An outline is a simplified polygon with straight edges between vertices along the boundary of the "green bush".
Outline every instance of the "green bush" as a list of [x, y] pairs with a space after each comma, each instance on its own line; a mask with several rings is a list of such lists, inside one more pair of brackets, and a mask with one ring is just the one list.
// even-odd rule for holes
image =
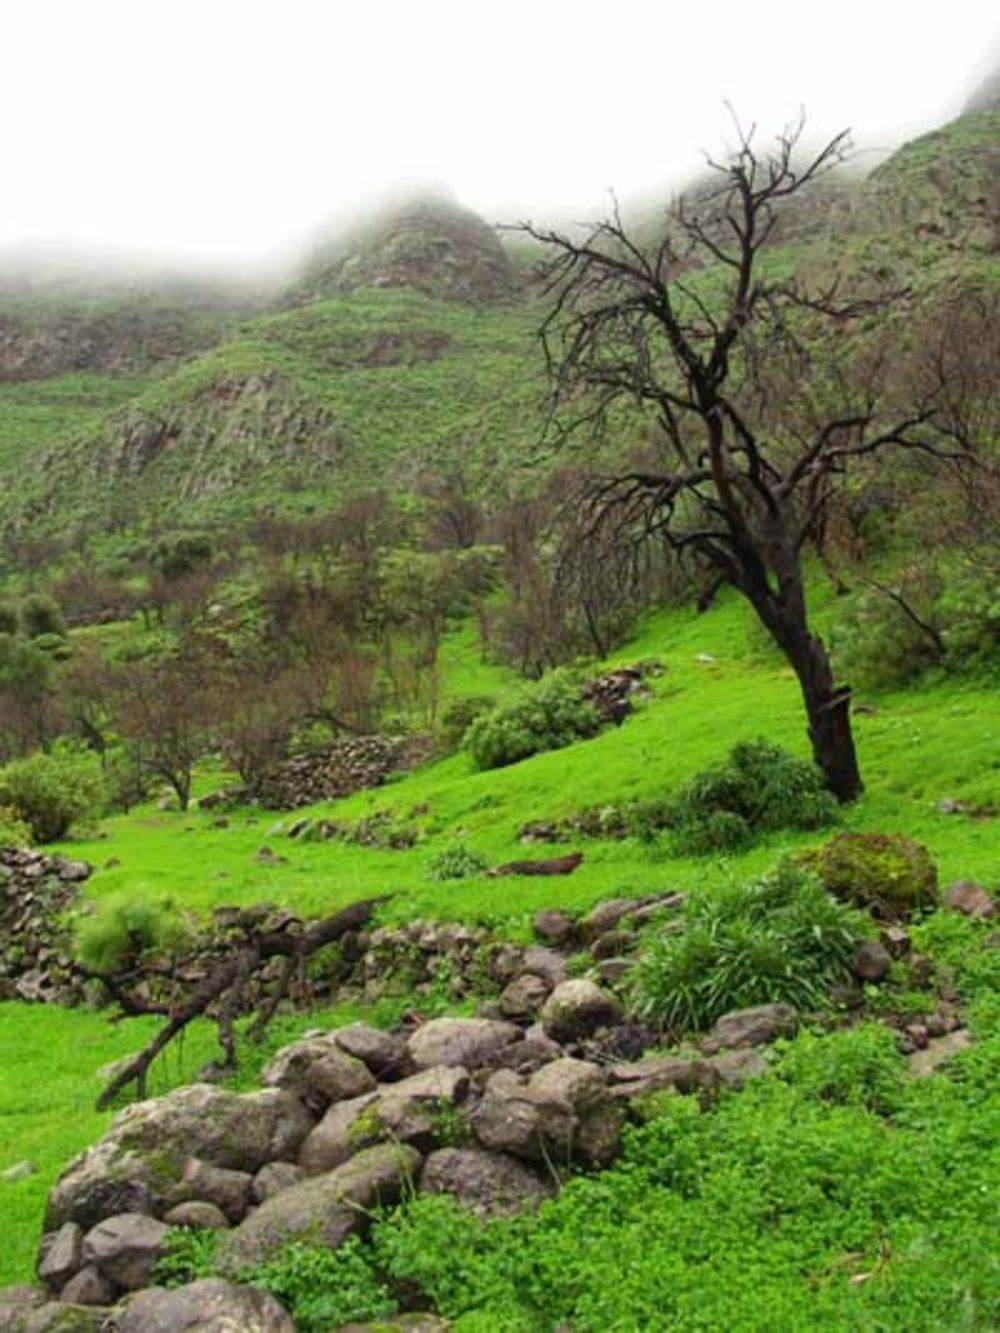
[[[929, 668], [942, 662], [942, 654], [930, 635], [920, 629], [895, 601], [877, 591], [869, 591], [859, 596], [844, 612], [833, 636], [833, 647], [839, 670], [856, 684], [875, 689], [895, 688], [914, 680]], [[914, 589], [908, 591], [918, 615], [933, 624], [937, 619], [932, 592]]]
[[90, 756], [67, 750], [50, 753], [39, 753], [11, 763], [0, 769], [0, 804], [14, 808], [20, 818], [30, 825], [34, 842], [47, 843], [64, 837], [73, 826], [94, 825], [103, 811], [107, 795], [104, 779], [96, 760]]
[[50, 596], [41, 594], [31, 594], [20, 603], [19, 613], [20, 627], [27, 638], [36, 639], [49, 636], [65, 637], [67, 630], [66, 623], [61, 609], [55, 599]]
[[481, 855], [463, 844], [456, 844], [443, 850], [432, 859], [428, 867], [428, 875], [430, 879], [437, 881], [457, 880], [478, 877], [488, 869], [490, 863]]
[[186, 937], [186, 928], [174, 905], [167, 899], [155, 899], [144, 892], [122, 892], [103, 900], [95, 912], [79, 919], [74, 936], [74, 951], [81, 962], [99, 971], [113, 973], [125, 963], [144, 953], [166, 953], [178, 947]]
[[19, 849], [30, 846], [32, 841], [32, 831], [29, 825], [21, 818], [16, 810], [9, 806], [0, 806], [0, 848], [6, 849], [11, 848]]
[[466, 696], [454, 700], [447, 704], [442, 713], [440, 724], [440, 732], [442, 741], [449, 751], [460, 747], [467, 732], [474, 722], [494, 706], [495, 700], [488, 696]]
[[167, 1231], [160, 1257], [155, 1266], [154, 1277], [157, 1284], [169, 1287], [177, 1287], [214, 1275], [215, 1253], [220, 1235], [219, 1231], [176, 1227]]
[[827, 889], [838, 897], [889, 917], [904, 917], [915, 910], [932, 906], [937, 899], [937, 871], [928, 849], [906, 835], [844, 831], [836, 834], [820, 848], [799, 854], [799, 861], [817, 874]]
[[668, 814], [678, 852], [693, 854], [734, 851], [749, 844], [757, 833], [786, 828], [811, 830], [835, 822], [838, 816], [837, 801], [825, 787], [819, 770], [812, 764], [796, 758], [779, 747], [762, 740], [736, 744], [724, 764], [699, 772], [673, 801]]
[[866, 928], [862, 915], [829, 895], [816, 878], [786, 859], [773, 872], [695, 900], [687, 909], [683, 932], [652, 936], [629, 974], [633, 1007], [638, 1015], [674, 1033], [705, 1029], [727, 1011], [782, 1000], [802, 1008], [819, 1008], [826, 1002], [831, 985], [847, 976], [850, 959]]
[[289, 1244], [266, 1263], [240, 1271], [240, 1280], [272, 1293], [291, 1314], [299, 1333], [325, 1333], [347, 1323], [376, 1320], [393, 1315], [397, 1309], [396, 1301], [375, 1272], [369, 1253], [357, 1236], [350, 1236], [335, 1249], [298, 1243]]
[[499, 705], [474, 721], [466, 733], [464, 742], [478, 768], [489, 769], [511, 764], [540, 752], [557, 749], [597, 733], [601, 726], [599, 715], [567, 670], [555, 670], [537, 682], [522, 689], [517, 696]]

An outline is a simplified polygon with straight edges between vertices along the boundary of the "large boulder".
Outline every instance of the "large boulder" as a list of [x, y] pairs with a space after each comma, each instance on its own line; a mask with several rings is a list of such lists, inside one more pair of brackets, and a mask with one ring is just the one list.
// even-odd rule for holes
[[271, 1295], [254, 1287], [234, 1284], [219, 1278], [207, 1278], [173, 1290], [156, 1287], [149, 1288], [130, 1298], [116, 1323], [117, 1333], [259, 1333], [295, 1333], [295, 1325], [286, 1311]]
[[317, 1176], [333, 1170], [349, 1159], [355, 1152], [376, 1142], [378, 1135], [374, 1117], [369, 1112], [376, 1099], [376, 1094], [372, 1093], [332, 1105], [302, 1144], [298, 1164], [308, 1176]]
[[489, 1078], [482, 1100], [470, 1117], [477, 1137], [484, 1147], [528, 1160], [563, 1165], [573, 1160], [600, 1166], [612, 1160], [619, 1150], [623, 1116], [620, 1106], [610, 1094], [597, 1067], [585, 1061], [565, 1058], [546, 1064], [527, 1080], [510, 1070], [499, 1070]]
[[205, 1084], [195, 1084], [123, 1109], [105, 1136], [73, 1161], [56, 1182], [47, 1201], [45, 1226], [51, 1232], [70, 1219], [88, 1229], [103, 1219], [123, 1213], [159, 1213], [179, 1201], [175, 1194], [185, 1164], [193, 1157], [214, 1166], [253, 1174], [270, 1160], [294, 1160], [314, 1122], [300, 1102], [287, 1089], [271, 1088], [245, 1096]]
[[624, 1019], [624, 1010], [619, 1000], [588, 979], [579, 978], [563, 982], [554, 989], [542, 1009], [541, 1020], [545, 1035], [556, 1042], [569, 1042], [582, 1040], [590, 1036], [600, 1028], [616, 1024]]
[[427, 1158], [421, 1180], [421, 1191], [425, 1193], [446, 1193], [456, 1198], [462, 1205], [481, 1216], [510, 1215], [526, 1208], [534, 1207], [553, 1192], [553, 1187], [518, 1159], [503, 1153], [486, 1152], [480, 1149], [447, 1147], [435, 1151]]
[[438, 1018], [426, 1023], [410, 1036], [407, 1045], [409, 1055], [418, 1069], [425, 1069], [440, 1065], [476, 1068], [488, 1063], [499, 1051], [522, 1038], [521, 1030], [514, 1024], [498, 1020], [478, 1018]]
[[284, 1190], [264, 1202], [236, 1229], [224, 1234], [217, 1255], [217, 1266], [224, 1275], [235, 1276], [243, 1266], [260, 1263], [294, 1240], [335, 1249], [348, 1236], [360, 1230], [374, 1207], [396, 1204], [407, 1186], [416, 1182], [423, 1161], [419, 1152], [406, 1145], [380, 1144], [363, 1150], [337, 1169]]
[[644, 1058], [637, 1061], [612, 1065], [608, 1071], [609, 1089], [612, 1096], [621, 1099], [641, 1097], [657, 1092], [672, 1089], [680, 1093], [690, 1093], [718, 1086], [721, 1077], [709, 1061], [666, 1056]]
[[85, 1265], [93, 1265], [101, 1274], [118, 1287], [127, 1290], [136, 1290], [148, 1284], [154, 1267], [164, 1252], [165, 1238], [169, 1228], [161, 1222], [142, 1214], [123, 1214], [100, 1222], [88, 1231], [83, 1240], [82, 1257]]

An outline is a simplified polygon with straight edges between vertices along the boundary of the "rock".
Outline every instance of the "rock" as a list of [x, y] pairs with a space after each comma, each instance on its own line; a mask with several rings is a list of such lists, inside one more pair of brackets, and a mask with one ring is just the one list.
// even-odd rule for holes
[[427, 1158], [421, 1180], [421, 1192], [451, 1194], [465, 1207], [481, 1216], [509, 1215], [534, 1206], [553, 1193], [553, 1187], [514, 1157], [500, 1153], [486, 1152], [480, 1149], [447, 1147], [434, 1152]]
[[487, 1062], [501, 1049], [520, 1039], [522, 1034], [519, 1028], [508, 1022], [474, 1018], [441, 1018], [432, 1020], [416, 1030], [408, 1039], [407, 1050], [414, 1064], [421, 1070], [440, 1065], [453, 1065], [475, 1068]]
[[794, 1007], [783, 1003], [772, 1003], [733, 1012], [722, 1016], [717, 1022], [708, 1036], [701, 1044], [701, 1050], [708, 1055], [724, 1049], [761, 1045], [781, 1037], [793, 1036], [798, 1029], [798, 1015]]
[[407, 1145], [382, 1144], [359, 1151], [351, 1160], [332, 1171], [289, 1188], [267, 1200], [236, 1229], [222, 1236], [216, 1263], [223, 1274], [231, 1274], [246, 1266], [260, 1263], [288, 1243], [298, 1240], [335, 1249], [347, 1236], [361, 1229], [373, 1208], [397, 1203], [406, 1185], [416, 1181], [422, 1162], [421, 1154]]
[[58, 1292], [65, 1284], [83, 1265], [82, 1253], [83, 1235], [82, 1227], [73, 1222], [66, 1222], [57, 1232], [43, 1238], [36, 1270], [39, 1280]]
[[375, 1142], [378, 1137], [378, 1128], [373, 1114], [369, 1114], [377, 1095], [373, 1093], [332, 1105], [304, 1142], [297, 1163], [310, 1177], [326, 1173], [346, 1162], [354, 1152]]
[[163, 1223], [142, 1214], [124, 1214], [101, 1221], [88, 1231], [83, 1240], [82, 1255], [84, 1263], [95, 1265], [104, 1276], [120, 1288], [136, 1290], [148, 1284], [154, 1267], [164, 1251], [164, 1240], [168, 1229]]
[[885, 980], [891, 971], [892, 959], [887, 949], [878, 940], [868, 939], [861, 942], [854, 953], [850, 965], [851, 972], [859, 981], [876, 984]]
[[632, 931], [619, 928], [605, 932], [596, 938], [591, 946], [591, 953], [595, 959], [602, 960], [621, 957], [629, 952], [635, 945], [638, 936]]
[[880, 930], [879, 937], [880, 941], [892, 959], [898, 959], [904, 957], [909, 953], [912, 946], [909, 934], [904, 927], [897, 925], [886, 925]]
[[543, 1005], [551, 989], [545, 980], [533, 973], [525, 973], [509, 984], [502, 993], [499, 1000], [499, 1011], [503, 1017], [513, 1020], [527, 1020], [533, 1018]]
[[337, 1047], [312, 1063], [306, 1071], [305, 1077], [308, 1088], [317, 1092], [329, 1102], [348, 1100], [374, 1090], [376, 1086], [376, 1079], [364, 1062]]
[[565, 1057], [544, 1066], [526, 1081], [509, 1070], [500, 1070], [489, 1078], [482, 1100], [470, 1117], [477, 1137], [485, 1147], [535, 1161], [549, 1161], [561, 1165], [573, 1159], [589, 1164], [607, 1164], [618, 1152], [622, 1122], [621, 1109], [609, 1093], [595, 1065]]
[[944, 1036], [928, 1040], [923, 1049], [918, 1049], [908, 1056], [908, 1063], [911, 1073], [918, 1077], [924, 1077], [932, 1073], [940, 1066], [971, 1044], [971, 1037], [966, 1029], [957, 1029]]
[[547, 983], [549, 990], [553, 989], [568, 978], [566, 958], [554, 949], [537, 945], [529, 945], [523, 951], [518, 969], [519, 973], [529, 973], [543, 979]]
[[951, 884], [944, 892], [944, 905], [976, 919], [991, 919], [996, 915], [997, 905], [992, 896], [981, 886], [971, 881], [962, 880]]
[[564, 913], [554, 909], [548, 909], [537, 912], [533, 921], [533, 929], [540, 938], [558, 946], [566, 945], [571, 942], [575, 934], [574, 922]]
[[614, 958], [601, 961], [596, 970], [596, 975], [601, 982], [612, 984], [622, 978], [634, 965], [634, 960], [626, 958]]
[[182, 1167], [180, 1185], [171, 1195], [178, 1204], [196, 1200], [214, 1206], [233, 1224], [240, 1222], [250, 1206], [252, 1177], [249, 1173], [211, 1166], [199, 1159], [191, 1158]]
[[704, 1062], [711, 1067], [725, 1086], [738, 1089], [750, 1079], [762, 1076], [768, 1072], [770, 1065], [767, 1055], [757, 1047], [723, 1051]]
[[60, 1292], [59, 1299], [61, 1303], [73, 1305], [107, 1307], [114, 1303], [116, 1292], [114, 1284], [100, 1273], [94, 1265], [88, 1265], [77, 1273], [67, 1282]]
[[488, 1068], [493, 1069], [507, 1068], [519, 1073], [530, 1074], [553, 1060], [562, 1058], [564, 1053], [559, 1044], [547, 1038], [541, 1030], [539, 1024], [534, 1026], [538, 1029], [527, 1032], [524, 1039], [500, 1050], [490, 1062]]
[[266, 1086], [284, 1088], [299, 1097], [307, 1097], [310, 1088], [309, 1069], [330, 1052], [341, 1052], [336, 1031], [309, 1035], [280, 1049], [262, 1070], [261, 1081]]
[[295, 1333], [295, 1325], [286, 1311], [270, 1294], [251, 1286], [234, 1284], [219, 1278], [208, 1278], [171, 1290], [154, 1287], [141, 1292], [129, 1299], [116, 1325], [117, 1333], [253, 1333]]
[[254, 1202], [258, 1204], [305, 1178], [305, 1171], [299, 1165], [277, 1161], [264, 1167], [253, 1177], [251, 1188], [251, 1196]]
[[92, 868], [86, 861], [55, 857], [54, 861], [60, 881], [73, 884], [82, 882], [89, 878], [92, 873]]
[[612, 1065], [607, 1072], [610, 1094], [620, 1100], [644, 1096], [670, 1088], [682, 1093], [690, 1093], [717, 1086], [721, 1077], [710, 1061], [672, 1057], [651, 1057], [634, 1062]]
[[23, 1160], [13, 1164], [0, 1173], [0, 1183], [12, 1183], [36, 1174], [37, 1168], [34, 1163], [28, 1160]]
[[169, 1226], [203, 1230], [219, 1230], [228, 1228], [230, 1222], [226, 1215], [219, 1207], [212, 1203], [198, 1199], [178, 1204], [169, 1210], [163, 1217], [164, 1223]]
[[581, 919], [578, 925], [578, 932], [583, 942], [588, 942], [614, 928], [623, 918], [642, 906], [639, 899], [619, 898], [600, 903]]
[[252, 1173], [272, 1160], [294, 1160], [314, 1122], [298, 1100], [285, 1089], [271, 1088], [244, 1096], [202, 1083], [176, 1089], [163, 1097], [136, 1103], [119, 1112], [106, 1135], [82, 1154], [63, 1172], [47, 1198], [46, 1227], [55, 1231], [65, 1220], [74, 1220], [87, 1229], [105, 1218], [122, 1213], [152, 1213], [181, 1199], [169, 1196], [179, 1183], [184, 1164], [194, 1157], [212, 1165]]
[[379, 1080], [397, 1078], [408, 1072], [408, 1058], [404, 1039], [361, 1022], [342, 1028], [333, 1033], [337, 1046], [348, 1054], [362, 1061]]
[[111, 1327], [110, 1322], [113, 1312], [109, 1308], [67, 1304], [60, 1301], [45, 1304], [34, 1309], [14, 1314], [12, 1320], [2, 1325], [5, 1333], [105, 1333]]
[[615, 1024], [623, 1019], [624, 1011], [620, 1001], [614, 996], [604, 991], [593, 982], [585, 979], [574, 979], [562, 983], [551, 993], [542, 1010], [541, 1021], [546, 1035], [557, 1042], [578, 1041], [591, 1035], [599, 1028]]

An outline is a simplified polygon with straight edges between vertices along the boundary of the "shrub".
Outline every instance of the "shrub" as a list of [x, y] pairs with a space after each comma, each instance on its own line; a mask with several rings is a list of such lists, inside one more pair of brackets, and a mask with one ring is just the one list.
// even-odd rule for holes
[[96, 761], [92, 757], [69, 751], [40, 753], [13, 762], [0, 769], [0, 803], [14, 808], [22, 819], [30, 825], [34, 840], [39, 843], [51, 842], [65, 836], [73, 825], [94, 824], [104, 809], [106, 798], [105, 783]]
[[[869, 591], [860, 596], [845, 613], [835, 632], [833, 644], [838, 665], [843, 673], [861, 685], [877, 689], [901, 686], [913, 680], [930, 667], [941, 663], [942, 656], [939, 646], [897, 603], [881, 592]], [[929, 624], [936, 622], [933, 592], [928, 588], [915, 587], [904, 590], [917, 614]]]
[[288, 1244], [275, 1257], [260, 1265], [240, 1271], [239, 1279], [271, 1293], [289, 1310], [299, 1333], [325, 1333], [346, 1323], [375, 1320], [394, 1314], [397, 1309], [395, 1300], [376, 1274], [366, 1249], [357, 1236], [351, 1236], [334, 1250], [297, 1243]]
[[182, 1227], [169, 1229], [165, 1236], [162, 1254], [155, 1267], [154, 1278], [158, 1284], [168, 1287], [177, 1287], [214, 1275], [214, 1260], [220, 1232], [213, 1230], [201, 1230]]
[[63, 613], [54, 598], [41, 594], [31, 594], [21, 602], [19, 610], [20, 625], [26, 637], [34, 639], [50, 636], [65, 637], [67, 629]]
[[875, 909], [881, 916], [904, 917], [916, 909], [932, 906], [937, 898], [937, 871], [928, 849], [922, 844], [904, 835], [845, 831], [836, 834], [820, 848], [800, 854], [798, 860], [815, 872], [830, 892], [857, 905]]
[[849, 962], [865, 930], [862, 915], [829, 895], [816, 878], [786, 859], [771, 873], [694, 901], [687, 911], [684, 931], [674, 934], [654, 935], [629, 975], [635, 1012], [675, 1033], [706, 1028], [727, 1011], [773, 1001], [783, 1001], [810, 1009], [824, 1004], [831, 986], [847, 975]]
[[600, 728], [600, 718], [594, 706], [584, 698], [580, 688], [568, 671], [558, 670], [550, 673], [541, 680], [521, 690], [517, 696], [499, 705], [473, 722], [463, 742], [480, 769], [490, 769], [511, 764], [540, 752], [561, 748], [583, 738], [596, 734]]
[[82, 918], [77, 925], [74, 942], [75, 952], [81, 962], [99, 971], [112, 973], [120, 970], [124, 963], [144, 953], [164, 953], [176, 948], [186, 936], [185, 926], [171, 901], [167, 899], [154, 899], [147, 894], [131, 892], [113, 895], [102, 902], [95, 913]]
[[488, 869], [489, 863], [483, 856], [463, 844], [456, 844], [443, 850], [432, 859], [428, 867], [428, 875], [432, 880], [443, 881], [473, 878], [482, 874]]
[[474, 722], [494, 706], [495, 700], [487, 696], [466, 696], [452, 701], [443, 709], [440, 725], [441, 740], [449, 750], [456, 749], [462, 744], [463, 738]]
[[0, 849], [17, 849], [29, 846], [32, 840], [32, 831], [30, 827], [19, 815], [17, 811], [8, 806], [0, 806]]
[[813, 829], [835, 822], [838, 816], [836, 800], [824, 786], [820, 771], [810, 763], [796, 758], [779, 747], [762, 740], [736, 744], [724, 764], [699, 772], [673, 802], [669, 815], [678, 851], [696, 854], [714, 851], [732, 851], [748, 844], [757, 833], [784, 828]]
[[19, 625], [17, 606], [9, 602], [0, 602], [0, 634], [7, 635], [16, 635]]

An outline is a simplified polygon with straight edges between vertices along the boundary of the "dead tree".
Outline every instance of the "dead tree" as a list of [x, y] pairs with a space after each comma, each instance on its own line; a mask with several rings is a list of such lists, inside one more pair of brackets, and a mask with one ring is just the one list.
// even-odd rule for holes
[[[168, 1020], [152, 1039], [113, 1076], [96, 1101], [97, 1110], [105, 1109], [121, 1091], [134, 1084], [144, 1096], [146, 1075], [155, 1058], [194, 1020], [205, 1015], [215, 1019], [224, 1056], [223, 1067], [236, 1067], [234, 1019], [252, 1010], [256, 1012], [250, 1036], [258, 1040], [288, 992], [292, 981], [310, 955], [365, 925], [384, 896], [354, 903], [332, 915], [305, 925], [291, 920], [279, 926], [251, 928], [189, 988], [184, 985], [183, 976], [195, 960], [168, 967], [151, 964], [124, 975], [107, 975], [79, 965], [80, 975], [101, 981], [125, 1015], [160, 1014]], [[168, 998], [156, 1001], [148, 999], [149, 983], [158, 979], [167, 988]], [[274, 960], [280, 961], [276, 977], [266, 978], [265, 971]], [[257, 987], [251, 1001], [251, 987]]]
[[656, 534], [746, 597], [795, 672], [803, 696], [814, 760], [839, 801], [851, 801], [863, 790], [850, 723], [851, 688], [836, 681], [827, 649], [809, 625], [802, 551], [851, 467], [885, 449], [923, 450], [936, 458], [963, 456], [965, 446], [946, 433], [933, 392], [907, 397], [892, 392], [889, 373], [899, 355], [872, 339], [858, 356], [852, 337], [859, 317], [879, 308], [878, 299], [840, 301], [835, 287], [813, 292], [777, 272], [765, 252], [783, 202], [812, 186], [844, 159], [849, 140], [844, 132], [806, 156], [800, 122], [779, 135], [769, 153], [758, 152], [753, 131], [737, 127], [737, 146], [723, 161], [710, 161], [713, 186], [671, 206], [660, 241], [645, 246], [627, 229], [618, 210], [580, 237], [524, 224], [523, 230], [549, 250], [540, 277], [551, 308], [541, 330], [552, 383], [551, 426], [560, 436], [588, 429], [606, 439], [655, 422], [658, 434], [649, 464], [592, 478], [578, 501], [588, 516], [590, 540], [643, 541]]

